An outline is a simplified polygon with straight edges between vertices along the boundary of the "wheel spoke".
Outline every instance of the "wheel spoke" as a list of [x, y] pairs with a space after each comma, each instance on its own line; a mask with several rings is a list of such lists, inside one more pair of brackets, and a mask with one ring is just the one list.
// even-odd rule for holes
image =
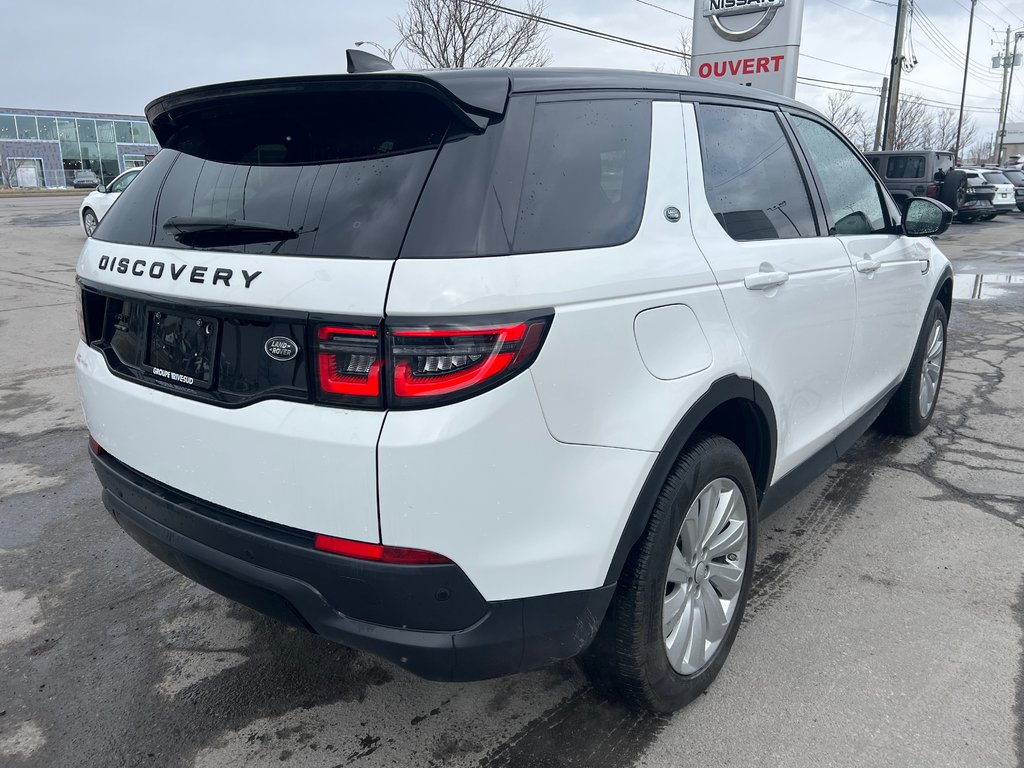
[[730, 563], [712, 562], [708, 564], [709, 570], [708, 580], [723, 598], [732, 600], [738, 593], [743, 581], [743, 567]]
[[710, 535], [713, 520], [718, 510], [720, 499], [720, 495], [716, 483], [711, 483], [698, 498], [698, 548], [702, 547]]
[[680, 625], [680, 619], [687, 608], [691, 599], [689, 590], [684, 587], [680, 587], [666, 598], [663, 605], [663, 635], [667, 640]]
[[708, 525], [705, 533], [701, 541], [701, 547], [707, 547], [712, 539], [718, 534], [727, 523], [730, 515], [735, 506], [735, 500], [736, 492], [728, 490], [723, 493], [719, 493], [716, 507], [709, 517]]
[[678, 671], [682, 671], [687, 642], [694, 617], [694, 607], [695, 601], [688, 595], [684, 603], [676, 626], [666, 637], [666, 647], [671, 665]]
[[708, 559], [712, 560], [731, 553], [739, 553], [746, 542], [746, 521], [731, 520], [728, 526], [709, 543]]
[[693, 570], [680, 550], [677, 542], [677, 546], [672, 549], [671, 557], [667, 577], [668, 584], [684, 584], [692, 574]]
[[687, 633], [685, 637], [683, 659], [687, 666], [695, 670], [703, 666], [705, 659], [705, 628], [706, 620], [702, 600], [696, 599], [691, 601], [691, 618]]
[[692, 560], [696, 555], [699, 549], [698, 521], [696, 512], [692, 507], [681, 527], [678, 539], [677, 544], [685, 558]]
[[728, 622], [720, 599], [713, 589], [706, 585], [699, 592], [706, 624], [705, 639], [712, 644], [717, 643], [724, 637]]

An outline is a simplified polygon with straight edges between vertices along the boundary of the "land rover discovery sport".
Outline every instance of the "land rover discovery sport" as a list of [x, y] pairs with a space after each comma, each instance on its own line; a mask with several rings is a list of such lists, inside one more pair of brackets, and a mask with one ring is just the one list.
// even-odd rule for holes
[[471, 680], [513, 673], [577, 655], [601, 689], [653, 710], [672, 711], [705, 690], [722, 666], [738, 630], [752, 579], [759, 521], [826, 468], [875, 420], [896, 434], [915, 435], [931, 420], [942, 376], [952, 282], [949, 263], [927, 237], [948, 227], [951, 211], [932, 199], [911, 199], [898, 209], [859, 154], [823, 117], [799, 103], [756, 90], [661, 74], [617, 71], [541, 69], [366, 73], [227, 83], [173, 93], [151, 103], [145, 113], [163, 148], [100, 223], [79, 257], [82, 333], [75, 364], [105, 506], [128, 534], [167, 564], [224, 595], [327, 638], [376, 653], [428, 679]]

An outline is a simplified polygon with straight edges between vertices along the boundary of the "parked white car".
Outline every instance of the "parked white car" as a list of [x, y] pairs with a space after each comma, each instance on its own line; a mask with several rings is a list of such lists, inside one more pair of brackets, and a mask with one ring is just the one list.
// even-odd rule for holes
[[114, 179], [109, 185], [101, 185], [84, 197], [80, 206], [80, 219], [87, 237], [91, 237], [99, 223], [113, 204], [136, 177], [143, 168], [132, 168], [125, 171]]
[[132, 538], [172, 567], [240, 602], [344, 644], [378, 654], [424, 677], [452, 681], [507, 675], [578, 655], [599, 688], [643, 708], [671, 712], [701, 694], [720, 671], [740, 625], [754, 570], [758, 523], [828, 467], [872, 424], [903, 436], [921, 433], [932, 418], [942, 378], [953, 280], [950, 264], [928, 236], [946, 231], [954, 212], [937, 200], [913, 197], [898, 208], [855, 147], [818, 112], [765, 91], [655, 73], [543, 68], [384, 72], [233, 83], [182, 91], [149, 104], [146, 114], [163, 148], [85, 245], [78, 263], [82, 326], [75, 362], [103, 503]]
[[979, 216], [984, 222], [994, 219], [997, 215], [1017, 211], [1016, 190], [1013, 184], [1000, 170], [987, 168], [964, 168], [969, 178], [974, 177], [982, 179], [986, 183], [995, 188], [995, 193], [992, 203], [996, 210], [992, 213]]

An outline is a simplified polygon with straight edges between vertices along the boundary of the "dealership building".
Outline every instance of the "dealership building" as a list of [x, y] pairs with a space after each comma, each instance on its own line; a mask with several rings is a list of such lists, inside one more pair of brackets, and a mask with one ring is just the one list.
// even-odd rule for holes
[[92, 170], [104, 185], [128, 168], [141, 166], [160, 149], [144, 118], [140, 116], [0, 108], [0, 187], [71, 187], [76, 170]]

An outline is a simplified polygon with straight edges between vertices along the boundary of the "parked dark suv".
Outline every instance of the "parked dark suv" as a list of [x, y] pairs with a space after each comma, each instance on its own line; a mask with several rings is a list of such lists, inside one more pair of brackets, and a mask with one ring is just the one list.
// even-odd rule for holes
[[954, 169], [955, 159], [951, 151], [921, 150], [909, 151], [892, 151], [868, 152], [864, 154], [896, 202], [901, 205], [912, 197], [931, 197], [942, 201], [956, 212], [967, 196], [967, 181], [965, 175]]

